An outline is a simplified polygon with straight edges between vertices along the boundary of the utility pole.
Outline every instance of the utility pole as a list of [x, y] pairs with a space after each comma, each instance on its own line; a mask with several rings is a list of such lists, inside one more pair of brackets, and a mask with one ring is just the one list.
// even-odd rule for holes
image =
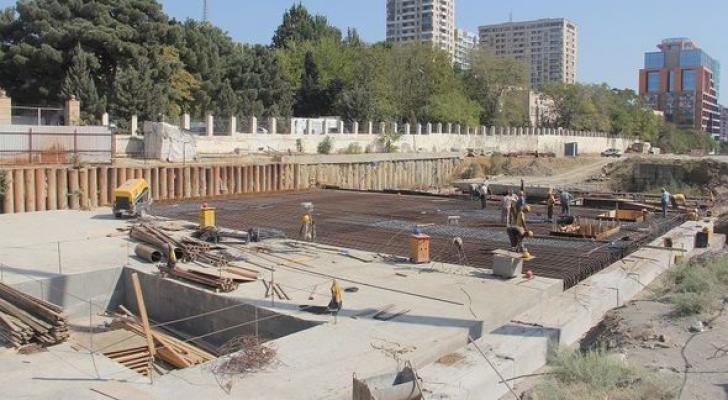
[[203, 22], [207, 22], [208, 21], [209, 11], [208, 4], [208, 0], [203, 0]]

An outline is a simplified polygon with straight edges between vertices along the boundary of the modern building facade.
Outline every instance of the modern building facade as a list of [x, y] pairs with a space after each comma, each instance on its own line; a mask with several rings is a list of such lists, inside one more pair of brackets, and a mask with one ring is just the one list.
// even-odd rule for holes
[[721, 106], [720, 125], [720, 140], [724, 142], [728, 142], [728, 107]]
[[464, 70], [470, 69], [471, 66], [470, 61], [470, 53], [477, 47], [479, 42], [478, 35], [462, 29], [456, 29], [455, 48], [455, 55], [454, 57], [455, 65]]
[[435, 46], [447, 52], [454, 62], [456, 49], [455, 38], [455, 0], [387, 0], [387, 28], [386, 41], [393, 43], [402, 43], [419, 41], [424, 42], [431, 42]]
[[666, 121], [671, 122], [682, 128], [693, 128], [714, 135], [720, 133], [721, 108], [718, 104], [720, 81], [720, 64], [699, 47], [696, 42], [686, 38], [664, 39], [657, 47], [661, 51], [645, 53], [644, 68], [639, 71], [639, 93], [652, 108], [664, 113]]
[[537, 90], [542, 87], [544, 83], [551, 81], [570, 83], [576, 83], [577, 54], [577, 24], [565, 18], [543, 19], [521, 22], [510, 22], [492, 25], [480, 26], [479, 31], [480, 45], [491, 50], [495, 56], [512, 57], [525, 63], [530, 67], [531, 87]]

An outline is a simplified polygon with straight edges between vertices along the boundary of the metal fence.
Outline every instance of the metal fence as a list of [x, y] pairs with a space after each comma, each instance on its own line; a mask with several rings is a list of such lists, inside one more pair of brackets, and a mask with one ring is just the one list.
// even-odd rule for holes
[[11, 117], [13, 125], [53, 126], [64, 125], [64, 108], [46, 107], [24, 106], [11, 106]]
[[95, 126], [80, 126], [76, 127], [54, 126], [12, 126], [3, 128], [0, 132], [0, 164], [6, 165], [29, 164], [46, 164], [79, 162], [110, 163], [112, 156], [112, 137], [111, 132], [107, 127]]

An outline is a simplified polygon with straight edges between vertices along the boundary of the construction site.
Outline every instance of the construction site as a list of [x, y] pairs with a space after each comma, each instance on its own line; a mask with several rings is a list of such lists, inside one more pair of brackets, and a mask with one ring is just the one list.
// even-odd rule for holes
[[[615, 162], [583, 156], [546, 174], [520, 169], [470, 174], [474, 162], [494, 162], [493, 158], [442, 154], [375, 159], [371, 155], [304, 162], [292, 159], [269, 163], [118, 164], [107, 166], [9, 168], [6, 174], [5, 213], [0, 216], [0, 340], [0, 377], [4, 398], [81, 399], [249, 398], [254, 399], [520, 399], [519, 384], [528, 376], [543, 370], [553, 350], [576, 346], [613, 309], [625, 306], [665, 272], [701, 254], [724, 249], [725, 188], [717, 172], [700, 172], [671, 160], [640, 159]], [[705, 176], [704, 191], [679, 194], [666, 210], [658, 189], [686, 176]], [[538, 169], [561, 164], [521, 154], [512, 161]], [[723, 160], [713, 160], [710, 168], [724, 169]], [[514, 226], [523, 228], [514, 240]]]

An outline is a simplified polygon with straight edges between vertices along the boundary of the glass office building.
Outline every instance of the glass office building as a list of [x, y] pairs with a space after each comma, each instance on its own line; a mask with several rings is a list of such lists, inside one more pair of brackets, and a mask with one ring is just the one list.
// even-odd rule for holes
[[644, 68], [640, 70], [640, 80], [639, 93], [655, 110], [663, 112], [666, 120], [685, 128], [694, 128], [713, 134], [719, 133], [720, 129], [721, 110], [718, 105], [720, 81], [720, 64], [707, 53], [698, 47], [697, 43], [687, 38], [664, 39], [657, 47], [661, 51], [644, 53]]

